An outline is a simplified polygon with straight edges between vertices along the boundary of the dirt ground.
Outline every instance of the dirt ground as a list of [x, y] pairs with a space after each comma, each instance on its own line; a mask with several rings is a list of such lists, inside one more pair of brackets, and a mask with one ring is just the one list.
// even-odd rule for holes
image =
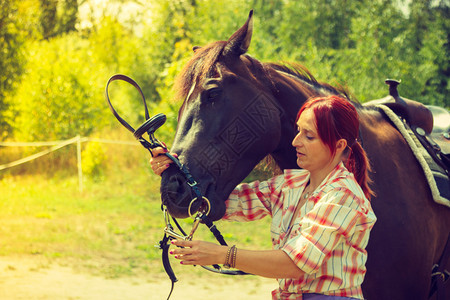
[[[55, 300], [73, 300], [77, 299], [90, 300], [115, 300], [166, 299], [170, 290], [170, 281], [165, 274], [160, 274], [150, 277], [108, 279], [76, 271], [72, 268], [54, 264], [43, 263], [32, 257], [0, 257], [0, 299], [13, 300], [23, 299], [32, 300], [36, 299]], [[212, 274], [206, 277], [186, 279], [177, 274], [179, 280], [176, 284], [170, 300], [191, 299], [231, 299], [236, 300], [271, 299], [271, 291], [278, 285], [274, 279], [266, 279], [253, 276], [229, 276]]]

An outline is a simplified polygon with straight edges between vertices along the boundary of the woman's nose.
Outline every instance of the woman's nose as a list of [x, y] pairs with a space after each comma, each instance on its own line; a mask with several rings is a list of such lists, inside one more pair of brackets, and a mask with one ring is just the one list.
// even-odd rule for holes
[[301, 142], [299, 136], [301, 134], [297, 134], [294, 138], [292, 142], [292, 145], [295, 147], [297, 147], [301, 145]]

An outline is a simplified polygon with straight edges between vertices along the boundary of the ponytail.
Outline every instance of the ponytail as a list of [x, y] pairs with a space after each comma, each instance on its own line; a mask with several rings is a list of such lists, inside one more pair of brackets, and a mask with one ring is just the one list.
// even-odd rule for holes
[[369, 176], [371, 169], [370, 163], [366, 153], [359, 142], [355, 141], [352, 146], [349, 146], [349, 153], [345, 165], [348, 170], [354, 174], [356, 180], [361, 187], [366, 197], [369, 201], [372, 195], [373, 197], [376, 194], [370, 189], [369, 185], [372, 181]]

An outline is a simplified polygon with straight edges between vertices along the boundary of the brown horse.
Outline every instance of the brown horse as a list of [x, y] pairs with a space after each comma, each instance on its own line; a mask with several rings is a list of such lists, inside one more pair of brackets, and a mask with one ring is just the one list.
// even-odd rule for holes
[[[295, 150], [290, 144], [296, 133], [294, 123], [297, 111], [307, 98], [318, 95], [339, 94], [348, 98], [344, 92], [329, 85], [317, 82], [305, 69], [261, 62], [246, 54], [252, 36], [252, 12], [246, 23], [226, 41], [218, 41], [201, 48], [196, 48], [194, 56], [180, 74], [177, 85], [180, 97], [185, 100], [180, 109], [177, 132], [171, 150], [179, 155], [180, 160], [201, 185], [201, 191], [211, 202], [210, 218], [217, 220], [224, 216], [225, 207], [224, 202], [235, 186], [240, 183], [265, 156], [271, 155], [281, 169], [297, 168]], [[355, 102], [360, 118], [360, 139], [371, 161], [373, 182], [372, 187], [377, 196], [371, 201], [378, 220], [372, 232], [368, 248], [367, 275], [362, 287], [366, 299], [428, 299], [432, 266], [437, 262], [443, 251], [450, 229], [450, 208], [434, 203], [422, 171], [404, 139], [378, 108], [363, 106]], [[171, 167], [162, 174], [161, 191], [162, 199], [173, 216], [182, 218], [187, 217], [187, 210], [192, 198], [191, 190], [175, 167]]]

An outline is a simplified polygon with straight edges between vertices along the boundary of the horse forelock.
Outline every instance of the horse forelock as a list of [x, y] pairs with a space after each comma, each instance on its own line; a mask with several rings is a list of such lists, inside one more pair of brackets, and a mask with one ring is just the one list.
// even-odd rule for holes
[[194, 55], [188, 62], [177, 77], [174, 86], [176, 94], [175, 96], [177, 100], [185, 100], [193, 84], [197, 85], [210, 76], [214, 73], [216, 67], [215, 65], [219, 58], [226, 44], [226, 41], [216, 41], [196, 50]]

